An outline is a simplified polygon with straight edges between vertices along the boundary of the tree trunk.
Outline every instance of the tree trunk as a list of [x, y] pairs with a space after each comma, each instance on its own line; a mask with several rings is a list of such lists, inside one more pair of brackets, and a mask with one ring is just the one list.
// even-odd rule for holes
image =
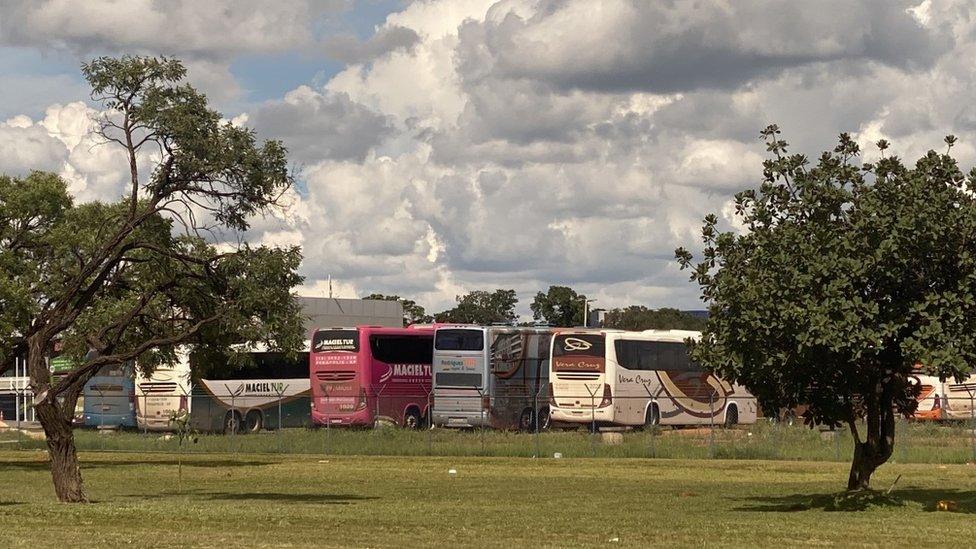
[[58, 501], [66, 503], [84, 503], [88, 501], [83, 489], [82, 477], [77, 456], [70, 417], [66, 418], [57, 403], [53, 403], [46, 400], [36, 406], [36, 412], [45, 432], [53, 483]]
[[870, 488], [870, 477], [877, 467], [874, 462], [870, 457], [871, 451], [867, 443], [855, 441], [854, 446], [854, 454], [847, 487], [848, 491], [867, 490]]
[[83, 503], [88, 501], [84, 493], [81, 475], [73, 435], [72, 422], [75, 406], [83, 384], [88, 380], [79, 380], [79, 383], [65, 391], [62, 403], [50, 395], [51, 385], [51, 377], [45, 358], [49, 342], [40, 336], [30, 338], [27, 361], [31, 384], [38, 401], [35, 406], [35, 413], [44, 430], [49, 455], [53, 484], [59, 501], [69, 503]]
[[853, 491], [870, 489], [870, 479], [873, 472], [890, 458], [893, 452], [895, 433], [895, 426], [893, 402], [890, 396], [890, 386], [885, 386], [879, 392], [878, 398], [870, 400], [867, 406], [865, 441], [860, 441], [853, 416], [849, 423], [854, 440], [854, 451], [847, 489]]

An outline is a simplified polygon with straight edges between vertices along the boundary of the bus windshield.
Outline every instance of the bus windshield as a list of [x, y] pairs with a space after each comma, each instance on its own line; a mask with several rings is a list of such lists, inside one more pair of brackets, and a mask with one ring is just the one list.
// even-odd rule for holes
[[605, 372], [605, 337], [601, 334], [561, 334], [554, 337], [552, 356], [552, 367], [554, 371]]
[[311, 347], [313, 352], [328, 352], [337, 351], [358, 352], [359, 348], [359, 334], [357, 329], [333, 329], [317, 331], [314, 335]]
[[481, 351], [484, 347], [484, 340], [483, 331], [475, 329], [441, 329], [436, 331], [435, 349], [447, 351]]

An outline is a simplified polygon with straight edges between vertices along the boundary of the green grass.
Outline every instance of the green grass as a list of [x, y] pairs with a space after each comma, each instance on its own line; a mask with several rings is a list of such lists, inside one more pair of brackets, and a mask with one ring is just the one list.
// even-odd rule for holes
[[[620, 433], [620, 444], [608, 444], [598, 435], [594, 436], [584, 431], [552, 431], [539, 435], [484, 431], [460, 431], [440, 429], [418, 432], [391, 428], [371, 430], [327, 429], [312, 430], [290, 429], [253, 435], [200, 435], [197, 442], [183, 448], [190, 453], [262, 454], [465, 456], [529, 457], [554, 455], [557, 451], [567, 457], [648, 457], [686, 459], [754, 459], [836, 461], [846, 462], [851, 458], [852, 440], [847, 430], [824, 434], [801, 426], [776, 425], [761, 422], [735, 429], [660, 429], [652, 433], [631, 431]], [[906, 463], [965, 463], [974, 461], [973, 431], [959, 424], [947, 426], [904, 422], [898, 425], [895, 451], [891, 461]], [[123, 433], [100, 433], [89, 430], [76, 430], [76, 441], [81, 450], [97, 451], [174, 452], [180, 450], [177, 439], [159, 434]], [[11, 445], [0, 435], [0, 449], [27, 448], [44, 448], [44, 442], [24, 438]]]
[[[188, 455], [183, 468], [183, 494], [177, 493], [177, 464], [173, 454], [82, 453], [83, 471], [93, 506], [55, 504], [43, 451], [0, 451], [0, 546], [268, 546], [272, 545], [392, 547], [427, 546], [557, 547], [606, 545], [632, 547], [821, 545], [934, 547], [968, 545], [976, 534], [976, 492], [972, 492], [972, 465], [886, 464], [875, 475], [874, 486], [885, 488], [902, 475], [891, 495], [836, 496], [846, 477], [846, 464], [821, 462], [731, 461], [566, 458], [557, 460], [480, 457], [396, 457], [269, 455]], [[955, 500], [959, 513], [934, 513], [937, 500]]]

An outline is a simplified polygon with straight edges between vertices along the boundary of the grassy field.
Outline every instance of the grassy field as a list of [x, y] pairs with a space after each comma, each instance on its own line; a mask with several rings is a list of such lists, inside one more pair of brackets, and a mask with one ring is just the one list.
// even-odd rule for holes
[[[253, 435], [199, 435], [197, 443], [185, 446], [184, 451], [197, 453], [256, 454], [467, 456], [521, 457], [550, 456], [557, 452], [566, 457], [646, 457], [685, 459], [744, 459], [850, 461], [852, 443], [849, 432], [824, 433], [801, 426], [776, 425], [762, 422], [734, 429], [660, 429], [654, 432], [622, 432], [610, 441], [583, 431], [556, 431], [543, 433], [537, 438], [530, 434], [435, 429], [421, 432], [388, 428], [374, 430], [322, 429], [318, 430], [290, 429]], [[893, 461], [901, 463], [965, 463], [975, 461], [973, 431], [962, 425], [947, 426], [902, 422], [898, 427]], [[161, 434], [123, 433], [100, 433], [89, 430], [76, 430], [76, 438], [79, 449], [93, 451], [173, 452], [179, 451], [178, 440]], [[45, 443], [10, 434], [0, 434], [0, 449], [25, 448], [43, 448]]]
[[[177, 493], [177, 464], [170, 454], [83, 453], [83, 471], [94, 505], [74, 506], [55, 504], [43, 451], [0, 451], [0, 547], [125, 545], [157, 546], [452, 546], [700, 546], [801, 545], [934, 547], [967, 545], [976, 536], [974, 466], [901, 464], [884, 466], [875, 476], [875, 486], [887, 489], [899, 474], [901, 478], [889, 497], [847, 498], [834, 496], [845, 480], [846, 466], [835, 462], [693, 461], [630, 459], [523, 459], [480, 457], [347, 457], [244, 455], [192, 455], [183, 466], [183, 493]], [[938, 499], [956, 501], [957, 513], [934, 512]]]

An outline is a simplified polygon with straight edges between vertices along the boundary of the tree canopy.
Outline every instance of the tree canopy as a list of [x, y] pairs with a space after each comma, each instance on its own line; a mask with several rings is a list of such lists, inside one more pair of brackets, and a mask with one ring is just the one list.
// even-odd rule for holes
[[586, 306], [586, 296], [578, 293], [570, 287], [553, 285], [548, 288], [547, 292], [538, 292], [530, 305], [534, 320], [543, 320], [551, 326], [562, 327], [583, 326], [584, 310]]
[[515, 307], [518, 301], [515, 290], [497, 289], [491, 292], [483, 290], [473, 291], [465, 295], [456, 297], [457, 304], [454, 308], [435, 314], [436, 322], [453, 323], [468, 323], [488, 325], [502, 323], [508, 324], [513, 323], [516, 319]]
[[763, 179], [759, 188], [738, 193], [733, 204], [744, 231], [719, 231], [717, 216], [707, 216], [702, 231], [704, 248], [697, 264], [689, 250], [675, 251], [681, 266], [690, 269], [711, 312], [701, 342], [693, 348], [694, 357], [727, 380], [744, 384], [766, 409], [808, 405], [807, 422], [834, 426], [846, 424], [854, 435], [855, 448], [848, 489], [867, 489], [872, 472], [893, 454], [895, 414], [910, 415], [915, 411], [920, 387], [913, 375], [915, 369], [950, 380], [969, 375], [976, 356], [976, 171], [963, 173], [950, 153], [956, 138], [946, 137], [946, 153], [930, 151], [910, 166], [887, 154], [888, 142], [878, 142], [882, 157], [875, 163], [858, 163], [860, 149], [849, 135], [841, 134], [838, 145], [813, 164], [802, 154], [789, 154], [776, 125], [762, 131], [771, 157], [763, 163]]
[[673, 308], [661, 308], [656, 310], [639, 305], [633, 305], [623, 308], [617, 308], [606, 311], [603, 327], [627, 330], [670, 329], [693, 330], [701, 330], [705, 325], [705, 319]]
[[[120, 148], [129, 171], [127, 194], [116, 202], [74, 203], [63, 180], [54, 174], [35, 172], [24, 178], [0, 177], [0, 363], [9, 363], [15, 353], [26, 357], [36, 414], [45, 431], [56, 493], [61, 501], [85, 501], [71, 427], [72, 414], [82, 387], [102, 366], [135, 360], [143, 370], [173, 359], [179, 345], [239, 359], [236, 343], [262, 342], [272, 349], [297, 350], [305, 336], [299, 307], [290, 290], [302, 280], [296, 273], [301, 257], [298, 248], [278, 249], [250, 246], [240, 238], [252, 216], [271, 212], [292, 184], [284, 148], [276, 141], [258, 143], [252, 130], [230, 124], [209, 107], [205, 96], [183, 81], [186, 69], [173, 58], [124, 57], [96, 59], [82, 68], [95, 100], [103, 109], [96, 131], [106, 146]], [[53, 380], [44, 361], [56, 344], [77, 364], [65, 377]], [[148, 172], [138, 169], [148, 163], [153, 167]]]
[[400, 301], [403, 310], [403, 319], [404, 325], [419, 324], [425, 324], [433, 322], [434, 317], [427, 314], [425, 308], [414, 301], [414, 300], [403, 298], [397, 295], [387, 295], [376, 293], [372, 293], [362, 299], [373, 300]]

